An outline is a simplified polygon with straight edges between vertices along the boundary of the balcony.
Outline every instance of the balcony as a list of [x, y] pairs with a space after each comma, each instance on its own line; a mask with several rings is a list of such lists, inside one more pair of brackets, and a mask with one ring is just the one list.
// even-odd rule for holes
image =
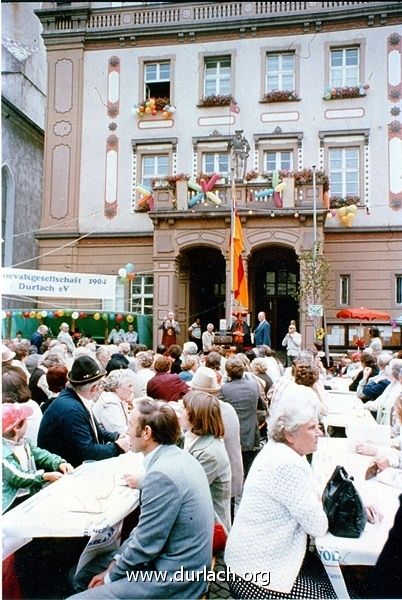
[[[296, 212], [302, 218], [313, 214], [313, 186], [308, 184], [295, 188], [294, 178], [288, 178], [283, 180], [286, 186], [281, 195], [268, 193], [264, 196], [263, 192], [267, 189], [267, 184], [263, 182], [236, 183], [235, 192], [236, 209], [240, 212], [246, 212], [261, 215], [274, 212], [275, 216], [293, 216]], [[153, 218], [172, 216], [180, 218], [198, 217], [202, 215], [210, 217], [229, 216], [232, 204], [232, 189], [228, 183], [218, 184], [214, 187], [213, 193], [222, 202], [218, 205], [205, 195], [195, 204], [194, 199], [197, 193], [190, 188], [185, 180], [179, 180], [175, 187], [169, 186], [156, 187], [153, 192], [153, 205], [149, 215]], [[323, 183], [316, 183], [316, 209], [318, 213], [325, 213]]]

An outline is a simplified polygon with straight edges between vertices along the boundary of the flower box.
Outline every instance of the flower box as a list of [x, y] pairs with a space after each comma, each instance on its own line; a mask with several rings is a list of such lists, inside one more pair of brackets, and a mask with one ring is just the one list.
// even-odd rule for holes
[[230, 95], [212, 95], [202, 98], [197, 106], [202, 107], [230, 106], [231, 102], [233, 101], [233, 97]]
[[291, 101], [296, 101], [301, 100], [294, 91], [284, 90], [276, 90], [269, 92], [265, 93], [261, 102], [264, 103], [282, 102]]
[[324, 95], [324, 100], [331, 100], [353, 98], [363, 97], [366, 96], [366, 93], [370, 86], [366, 84], [361, 84], [358, 86], [330, 87], [328, 87]]

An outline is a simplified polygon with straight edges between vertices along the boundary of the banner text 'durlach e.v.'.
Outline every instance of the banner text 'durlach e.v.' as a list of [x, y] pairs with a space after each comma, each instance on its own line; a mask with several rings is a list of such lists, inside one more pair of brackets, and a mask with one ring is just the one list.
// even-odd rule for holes
[[1, 268], [2, 290], [3, 295], [54, 297], [61, 296], [71, 298], [100, 299], [115, 299], [116, 276], [105, 275], [33, 270], [29, 270], [9, 268]]

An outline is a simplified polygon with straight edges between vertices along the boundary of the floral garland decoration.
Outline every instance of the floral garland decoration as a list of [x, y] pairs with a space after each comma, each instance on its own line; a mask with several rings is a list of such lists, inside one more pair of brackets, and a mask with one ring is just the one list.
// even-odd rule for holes
[[369, 84], [360, 84], [357, 86], [331, 87], [328, 87], [325, 92], [324, 97], [325, 100], [339, 99], [348, 98], [354, 98], [364, 96], [366, 96], [366, 93], [369, 88]]
[[161, 112], [164, 119], [171, 118], [172, 114], [176, 111], [176, 107], [170, 104], [170, 99], [166, 97], [160, 97], [158, 98], [150, 98], [138, 105], [133, 105], [133, 110], [135, 115], [140, 118], [146, 115], [156, 116]]

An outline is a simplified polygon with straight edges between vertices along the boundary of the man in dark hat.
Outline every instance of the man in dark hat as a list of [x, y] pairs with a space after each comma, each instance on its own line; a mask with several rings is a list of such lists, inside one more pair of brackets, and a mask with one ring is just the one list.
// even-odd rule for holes
[[102, 390], [102, 381], [106, 372], [94, 358], [84, 355], [75, 360], [68, 375], [69, 384], [52, 403], [43, 416], [38, 436], [38, 442], [39, 446], [54, 453], [62, 452], [68, 462], [76, 467], [86, 460], [101, 460], [113, 457], [127, 451], [130, 445], [128, 434], [119, 435], [115, 432], [108, 432], [97, 422], [92, 413], [92, 407]]

